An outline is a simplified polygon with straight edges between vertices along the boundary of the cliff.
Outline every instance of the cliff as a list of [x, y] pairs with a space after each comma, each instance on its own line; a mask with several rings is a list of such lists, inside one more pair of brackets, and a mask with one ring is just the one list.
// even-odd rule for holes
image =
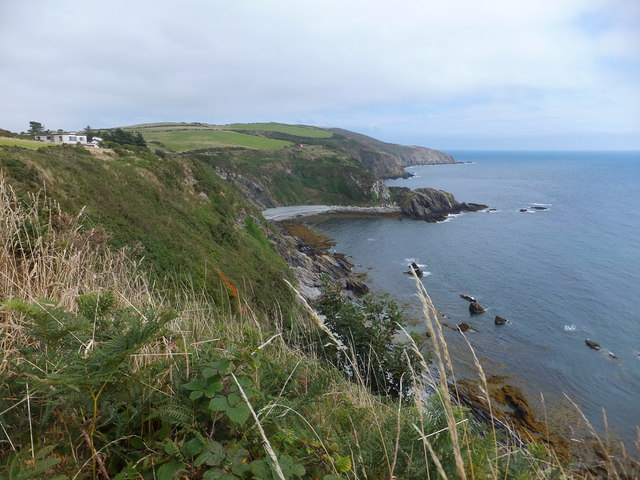
[[420, 146], [406, 146], [388, 143], [352, 131], [336, 128], [330, 129], [336, 137], [345, 139], [334, 143], [336, 148], [356, 158], [365, 166], [381, 177], [386, 178], [400, 177], [408, 175], [404, 168], [412, 165], [452, 164], [457, 162], [452, 156], [444, 152]]

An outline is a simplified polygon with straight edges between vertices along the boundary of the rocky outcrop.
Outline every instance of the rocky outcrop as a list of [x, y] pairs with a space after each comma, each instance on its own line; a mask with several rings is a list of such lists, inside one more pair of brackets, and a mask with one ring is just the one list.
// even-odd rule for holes
[[485, 312], [485, 308], [483, 306], [476, 302], [471, 302], [469, 305], [469, 312], [472, 314], [479, 314]]
[[412, 262], [409, 266], [409, 270], [405, 272], [406, 274], [413, 275], [414, 272], [417, 277], [423, 277], [424, 273], [420, 267], [414, 262]]
[[431, 188], [420, 188], [415, 190], [411, 190], [407, 188], [396, 189], [397, 200], [403, 214], [415, 218], [421, 219], [430, 222], [436, 222], [445, 220], [448, 214], [455, 214], [465, 211], [477, 211], [487, 208], [487, 206], [473, 203], [458, 202], [451, 193]]
[[588, 339], [586, 340], [585, 341], [586, 345], [590, 347], [590, 348], [598, 351], [602, 348], [601, 347], [598, 343]]
[[279, 230], [279, 234], [271, 234], [270, 239], [274, 241], [277, 250], [289, 265], [298, 281], [298, 291], [308, 302], [317, 298], [321, 293], [321, 287], [324, 282], [323, 278], [327, 277], [333, 283], [344, 286], [345, 290], [354, 296], [366, 295], [369, 291], [367, 285], [362, 282], [361, 276], [352, 272], [354, 266], [344, 254], [331, 252], [332, 241], [327, 237], [310, 229], [302, 223], [291, 221], [277, 223]]
[[345, 282], [345, 289], [350, 291], [354, 293], [355, 295], [360, 296], [365, 295], [369, 293], [369, 289], [367, 285], [354, 278], [348, 278]]

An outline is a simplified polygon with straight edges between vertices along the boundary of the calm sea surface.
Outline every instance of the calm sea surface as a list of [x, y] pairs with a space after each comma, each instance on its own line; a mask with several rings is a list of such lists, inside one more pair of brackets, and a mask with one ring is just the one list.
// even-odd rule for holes
[[[466, 322], [478, 331], [467, 335], [490, 375], [508, 375], [532, 397], [543, 394], [547, 405], [562, 401], [565, 393], [577, 403], [596, 426], [602, 427], [602, 408], [606, 409], [609, 427], [630, 443], [635, 437], [635, 426], [640, 424], [640, 153], [620, 152], [452, 152], [457, 159], [471, 164], [411, 167], [414, 178], [389, 181], [389, 185], [415, 188], [427, 186], [453, 192], [458, 200], [487, 204], [498, 211], [466, 213], [437, 224], [405, 219], [320, 217], [311, 222], [337, 242], [335, 250], [347, 253], [369, 277], [368, 285], [391, 293], [412, 317], [418, 318], [418, 304], [412, 279], [403, 273], [413, 259], [430, 274], [422, 278], [438, 310], [447, 316], [443, 320], [451, 325]], [[468, 349], [461, 344], [460, 335], [452, 331], [449, 336], [462, 371], [470, 364]], [[462, 293], [475, 296], [488, 312], [471, 318], [467, 303], [458, 296]], [[585, 338], [600, 343], [602, 351], [594, 351], [585, 345]], [[506, 326], [493, 325], [495, 314], [511, 320]], [[530, 211], [536, 205], [549, 208], [543, 211]]]

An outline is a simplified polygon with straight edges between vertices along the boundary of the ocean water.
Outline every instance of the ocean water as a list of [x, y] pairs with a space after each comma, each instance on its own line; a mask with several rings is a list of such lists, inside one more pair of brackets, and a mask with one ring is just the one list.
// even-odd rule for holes
[[[452, 326], [465, 321], [477, 331], [467, 335], [489, 375], [506, 375], [532, 398], [542, 398], [548, 407], [565, 403], [565, 394], [578, 404], [593, 424], [602, 430], [604, 407], [610, 431], [631, 445], [636, 436], [635, 426], [640, 424], [640, 152], [452, 152], [458, 160], [469, 164], [411, 167], [414, 178], [389, 181], [389, 185], [416, 188], [426, 186], [451, 191], [458, 200], [486, 204], [498, 211], [465, 213], [436, 224], [409, 219], [318, 217], [311, 222], [336, 241], [335, 251], [345, 252], [368, 276], [368, 284], [376, 290], [390, 292], [412, 318], [420, 318], [413, 279], [403, 273], [413, 259], [428, 273], [422, 279], [444, 321]], [[463, 375], [470, 372], [470, 355], [459, 334], [450, 330], [448, 337]], [[458, 296], [462, 293], [475, 296], [488, 312], [471, 317], [467, 302]], [[511, 323], [500, 327], [494, 324], [496, 314], [507, 318]], [[587, 347], [586, 338], [601, 344], [601, 352]], [[575, 413], [566, 413], [568, 424], [574, 421]], [[425, 330], [419, 320], [413, 329]], [[533, 210], [535, 206], [547, 206], [547, 210]]]

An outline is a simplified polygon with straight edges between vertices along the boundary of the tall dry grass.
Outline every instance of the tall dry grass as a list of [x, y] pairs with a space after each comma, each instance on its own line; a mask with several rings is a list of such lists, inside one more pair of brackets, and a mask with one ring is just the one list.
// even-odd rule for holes
[[158, 301], [152, 297], [150, 285], [140, 270], [140, 265], [129, 258], [125, 250], [114, 252], [107, 247], [108, 235], [102, 228], [85, 228], [83, 212], [73, 217], [63, 212], [58, 204], [45, 196], [44, 192], [20, 198], [14, 189], [0, 176], [0, 346], [2, 357], [0, 361], [0, 373], [6, 370], [8, 358], [16, 354], [16, 344], [26, 345], [33, 341], [27, 335], [14, 314], [9, 313], [3, 306], [4, 301], [17, 298], [36, 303], [52, 301], [72, 312], [77, 310], [76, 299], [81, 295], [89, 293], [114, 292], [118, 305], [127, 306], [132, 303], [144, 307]]

